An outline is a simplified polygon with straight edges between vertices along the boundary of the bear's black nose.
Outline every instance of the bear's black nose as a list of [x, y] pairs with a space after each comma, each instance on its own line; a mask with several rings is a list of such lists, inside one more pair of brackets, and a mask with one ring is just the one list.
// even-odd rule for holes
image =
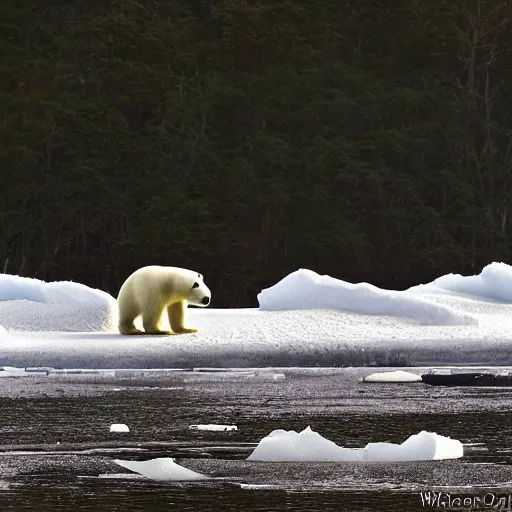
[[210, 298], [206, 296], [201, 300], [201, 304], [208, 305], [210, 301]]

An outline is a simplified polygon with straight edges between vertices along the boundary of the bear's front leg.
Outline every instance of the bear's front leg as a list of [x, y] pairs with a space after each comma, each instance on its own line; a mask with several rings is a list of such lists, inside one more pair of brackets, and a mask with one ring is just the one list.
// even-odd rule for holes
[[161, 307], [157, 304], [147, 304], [142, 314], [142, 320], [144, 331], [145, 332], [141, 334], [150, 335], [169, 335], [174, 333], [167, 330], [160, 329], [160, 323], [163, 312]]
[[169, 322], [174, 333], [179, 334], [189, 333], [193, 333], [197, 332], [197, 329], [189, 328], [184, 327], [185, 312], [186, 306], [185, 302], [180, 301], [168, 307], [168, 312]]

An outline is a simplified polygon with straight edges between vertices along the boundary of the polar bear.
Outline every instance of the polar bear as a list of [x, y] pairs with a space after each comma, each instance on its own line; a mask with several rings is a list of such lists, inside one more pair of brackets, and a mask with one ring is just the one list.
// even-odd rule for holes
[[[160, 329], [160, 325], [164, 312], [167, 311], [170, 326], [175, 334], [198, 332], [194, 329], [184, 327], [185, 311], [188, 303], [201, 307], [205, 307], [209, 305], [211, 298], [211, 292], [204, 282], [201, 274], [194, 271], [176, 267], [158, 266], [146, 266], [136, 271], [128, 277], [122, 286], [118, 294], [119, 328], [120, 333], [125, 335], [136, 334], [173, 334], [172, 332]], [[134, 326], [134, 320], [141, 315], [144, 333]]]

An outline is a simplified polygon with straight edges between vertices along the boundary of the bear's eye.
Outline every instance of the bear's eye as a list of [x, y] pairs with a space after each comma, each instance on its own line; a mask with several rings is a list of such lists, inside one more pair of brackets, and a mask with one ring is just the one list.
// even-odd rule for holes
[[195, 282], [192, 287], [193, 289], [199, 287], [199, 283]]

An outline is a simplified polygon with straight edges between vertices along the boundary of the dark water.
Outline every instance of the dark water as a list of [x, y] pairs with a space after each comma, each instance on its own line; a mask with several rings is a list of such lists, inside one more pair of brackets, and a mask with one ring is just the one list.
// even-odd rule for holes
[[[441, 491], [483, 497], [488, 491], [502, 496], [512, 492], [512, 388], [437, 388], [419, 384], [363, 384], [358, 377], [372, 371], [353, 369], [309, 372], [285, 369], [286, 380], [275, 382], [266, 378], [207, 373], [179, 374], [163, 379], [124, 380], [107, 382], [79, 381], [71, 376], [59, 378], [39, 377], [0, 380], [0, 511], [62, 511], [277, 510], [404, 511], [423, 510], [420, 491]], [[413, 434], [425, 429], [466, 442], [464, 458], [458, 460], [399, 463], [269, 463], [245, 461], [260, 439], [276, 428], [302, 430], [307, 426], [344, 447], [363, 447], [369, 442], [383, 441], [400, 443]], [[213, 478], [199, 482], [155, 482], [139, 477], [116, 465], [112, 459], [146, 460], [157, 457], [172, 457], [183, 466]], [[188, 429], [197, 423], [235, 424], [238, 432], [206, 432]], [[127, 434], [108, 433], [111, 423], [127, 423], [131, 431]]]

